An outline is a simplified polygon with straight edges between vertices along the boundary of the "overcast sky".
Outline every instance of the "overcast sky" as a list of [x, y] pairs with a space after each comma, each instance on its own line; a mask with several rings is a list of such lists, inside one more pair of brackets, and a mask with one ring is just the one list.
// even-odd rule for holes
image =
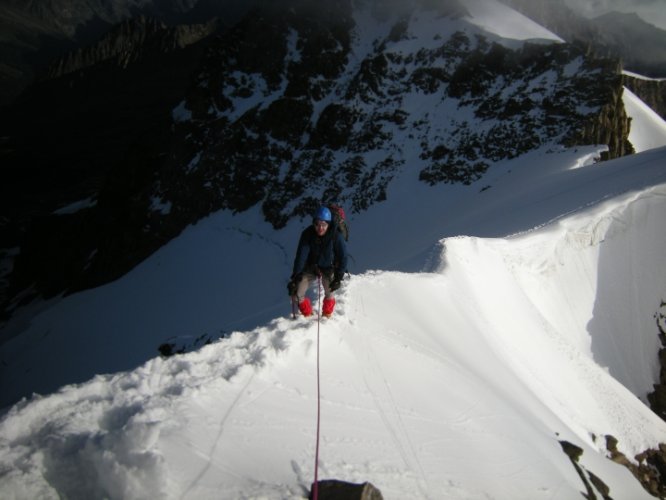
[[628, 12], [634, 12], [647, 22], [666, 30], [666, 0], [565, 0], [566, 4], [572, 9], [582, 13], [587, 16], [594, 17], [611, 11]]

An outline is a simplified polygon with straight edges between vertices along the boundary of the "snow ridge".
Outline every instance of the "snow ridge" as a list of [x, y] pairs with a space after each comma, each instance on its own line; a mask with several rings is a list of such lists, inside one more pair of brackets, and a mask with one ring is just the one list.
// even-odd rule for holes
[[[656, 369], [657, 332], [652, 317], [666, 295], [663, 216], [666, 210], [666, 182], [586, 208], [542, 228], [508, 238], [457, 237], [443, 239], [438, 267], [427, 273], [369, 271], [346, 281], [338, 300], [337, 316], [322, 323], [322, 475], [356, 482], [371, 480], [387, 498], [531, 498], [573, 498], [581, 488], [580, 480], [559, 447], [562, 439], [583, 448], [581, 465], [603, 479], [617, 498], [649, 498], [625, 469], [605, 458], [604, 437], [612, 434], [627, 457], [666, 440], [666, 425], [635, 396], [644, 397]], [[14, 406], [0, 420], [0, 493], [3, 497], [218, 498], [221, 487], [225, 498], [304, 498], [313, 474], [316, 320], [279, 318], [247, 332], [239, 332], [197, 351], [167, 359], [155, 358], [135, 370], [96, 378]]]

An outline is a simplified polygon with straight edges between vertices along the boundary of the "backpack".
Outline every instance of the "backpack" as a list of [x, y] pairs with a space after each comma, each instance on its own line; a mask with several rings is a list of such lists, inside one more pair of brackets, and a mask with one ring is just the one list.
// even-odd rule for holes
[[338, 230], [343, 236], [346, 242], [348, 240], [349, 234], [349, 230], [348, 225], [346, 221], [346, 217], [343, 208], [336, 204], [330, 204], [326, 206], [331, 212], [333, 220]]

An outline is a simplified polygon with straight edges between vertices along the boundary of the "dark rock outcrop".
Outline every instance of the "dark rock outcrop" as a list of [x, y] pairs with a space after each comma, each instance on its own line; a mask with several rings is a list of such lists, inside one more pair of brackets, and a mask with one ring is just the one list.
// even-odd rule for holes
[[631, 124], [631, 120], [627, 114], [623, 102], [623, 81], [619, 65], [613, 73], [616, 77], [603, 90], [607, 93], [599, 98], [600, 108], [599, 112], [583, 121], [582, 128], [571, 134], [564, 143], [568, 145], [583, 144], [608, 144], [608, 152], [601, 154], [604, 160], [616, 158], [636, 152], [628, 139]]
[[662, 302], [659, 309], [655, 314], [655, 318], [658, 334], [662, 347], [659, 351], [659, 359], [660, 365], [659, 382], [654, 385], [654, 391], [647, 396], [652, 410], [664, 420], [666, 421], [666, 302]]
[[217, 16], [224, 24], [233, 24], [256, 0], [149, 0], [138, 2], [131, 0], [41, 0], [37, 1], [7, 0], [0, 3], [0, 31], [3, 35], [0, 41], [0, 106], [11, 104], [27, 86], [34, 82], [35, 76], [42, 75], [52, 65], [54, 60], [95, 43], [112, 27], [129, 19], [141, 16], [152, 18], [171, 26], [202, 24]]
[[[215, 23], [171, 28], [150, 19], [141, 18], [125, 23], [87, 51], [80, 51], [56, 66], [53, 77], [34, 84], [2, 116], [0, 135], [4, 137], [0, 154], [0, 222], [2, 229], [1, 248], [22, 247], [11, 276], [9, 296], [31, 285], [48, 296], [64, 290], [90, 286], [91, 281], [78, 279], [83, 268], [91, 264], [102, 281], [117, 278], [160, 246], [159, 239], [147, 244], [141, 233], [141, 221], [151, 203], [145, 194], [155, 180], [157, 162], [164, 156], [171, 123], [171, 112], [187, 89], [216, 27]], [[86, 197], [95, 200], [89, 208], [64, 215], [53, 214], [55, 210]], [[93, 263], [87, 260], [94, 253]]]
[[664, 119], [666, 120], [666, 79], [652, 79], [640, 78], [624, 75], [624, 85], [635, 94], [652, 109]]
[[582, 493], [583, 497], [589, 500], [597, 499], [597, 493], [605, 500], [612, 500], [610, 493], [610, 488], [597, 476], [579, 464], [579, 460], [583, 453], [583, 449], [563, 439], [560, 444], [564, 452], [569, 458], [573, 466], [580, 478], [585, 488], [585, 493]]
[[[381, 492], [373, 484], [368, 482], [362, 483], [353, 483], [336, 480], [323, 480], [317, 482], [318, 493], [317, 498], [321, 500], [384, 500]], [[313, 493], [315, 486], [313, 482], [309, 498], [311, 500], [314, 498]]]
[[[608, 458], [614, 462], [627, 468], [639, 482], [646, 491], [657, 498], [666, 498], [666, 444], [660, 444], [657, 449], [649, 449], [640, 453], [632, 461], [618, 450], [618, 442], [615, 437], [609, 435], [605, 437], [606, 448], [609, 454]], [[562, 440], [560, 444], [564, 452], [570, 459], [585, 488], [585, 492], [581, 492], [584, 498], [591, 499], [601, 498], [608, 500], [613, 498], [611, 489], [597, 476], [579, 463], [580, 458], [583, 453], [583, 449], [570, 442]]]
[[112, 29], [101, 41], [91, 46], [79, 49], [64, 56], [53, 63], [40, 78], [41, 81], [53, 79], [110, 61], [120, 68], [126, 68], [131, 64], [140, 60], [148, 54], [168, 53], [178, 49], [182, 49], [211, 35], [217, 28], [217, 20], [199, 25], [189, 25], [169, 27], [163, 22], [156, 19], [141, 16], [129, 19]]
[[640, 453], [635, 457], [635, 461], [631, 461], [621, 452], [617, 448], [618, 442], [615, 437], [608, 435], [606, 438], [606, 447], [610, 454], [610, 459], [617, 463], [627, 467], [646, 490], [652, 495], [658, 498], [666, 498], [666, 444], [660, 443], [657, 449], [649, 449]]

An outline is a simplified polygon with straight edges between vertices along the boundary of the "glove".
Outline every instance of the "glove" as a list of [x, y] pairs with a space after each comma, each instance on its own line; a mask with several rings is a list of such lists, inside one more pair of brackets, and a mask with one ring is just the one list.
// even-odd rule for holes
[[292, 280], [290, 280], [287, 285], [287, 288], [289, 296], [292, 297], [295, 295], [296, 295], [297, 288], [297, 284]]
[[301, 279], [301, 275], [297, 275], [293, 277], [292, 277], [290, 281], [288, 282], [287, 287], [288, 292], [290, 297], [296, 296], [298, 285]]
[[342, 280], [344, 276], [345, 275], [336, 273], [333, 279], [330, 283], [329, 287], [331, 291], [334, 291], [340, 288]]

